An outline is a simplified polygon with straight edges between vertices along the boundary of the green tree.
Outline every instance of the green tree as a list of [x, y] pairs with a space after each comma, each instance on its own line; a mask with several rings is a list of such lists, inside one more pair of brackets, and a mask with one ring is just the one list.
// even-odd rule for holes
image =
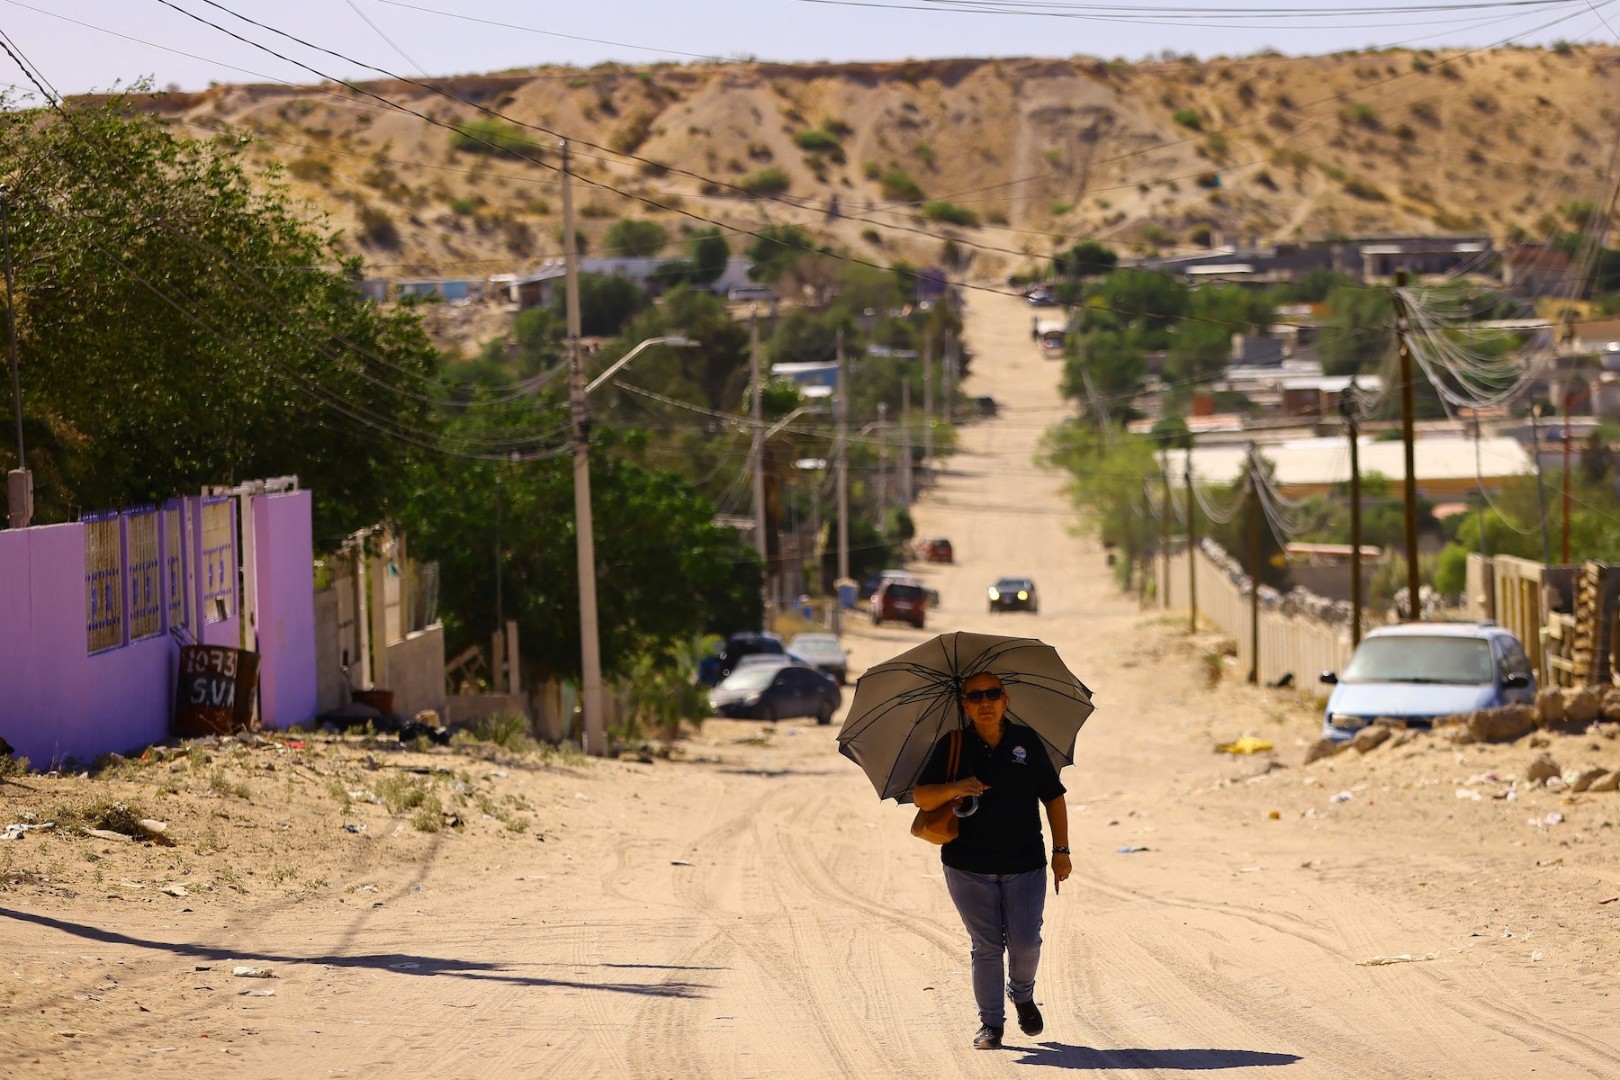
[[[578, 277], [581, 324], [581, 333], [586, 336], [609, 337], [617, 334], [622, 326], [636, 313], [650, 304], [650, 299], [644, 291], [626, 276], [584, 273]], [[561, 313], [565, 310], [565, 294], [559, 289], [550, 304], [554, 312]]]
[[[130, 99], [116, 97], [60, 113], [7, 110], [0, 128], [0, 176], [8, 185], [10, 239], [14, 266], [25, 439], [36, 481], [36, 522], [69, 521], [78, 511], [159, 500], [200, 486], [294, 473], [313, 494], [317, 544], [387, 516], [403, 495], [402, 478], [416, 453], [438, 444], [438, 357], [414, 312], [386, 313], [356, 297], [359, 263], [343, 259], [330, 235], [312, 227], [274, 179], [266, 185], [245, 163], [240, 141], [196, 141], [176, 135]], [[0, 451], [0, 469], [15, 467], [8, 440]], [[8, 378], [0, 396], [9, 417], [12, 403]]]
[[604, 243], [606, 251], [611, 255], [626, 257], [651, 257], [659, 255], [668, 244], [668, 232], [664, 226], [655, 221], [625, 218], [615, 222], [607, 231]]
[[802, 255], [816, 250], [810, 235], [806, 230], [794, 225], [770, 225], [762, 228], [748, 246], [747, 255], [754, 264], [751, 273], [755, 280], [773, 282], [784, 273], [789, 265]]
[[[409, 477], [414, 494], [403, 517], [417, 551], [441, 563], [441, 603], [452, 650], [484, 641], [494, 623], [496, 561], [502, 574], [503, 616], [519, 621], [526, 677], [578, 679], [580, 671], [579, 600], [571, 458], [554, 455], [517, 464], [441, 457], [424, 461]], [[762, 575], [757, 556], [737, 531], [714, 523], [714, 504], [692, 493], [681, 478], [639, 462], [643, 439], [599, 425], [592, 432], [592, 516], [598, 572], [598, 615], [603, 674], [610, 678], [631, 675], [642, 655], [665, 653], [699, 633], [759, 624]], [[462, 436], [511, 436], [531, 426], [533, 405], [511, 405], [504, 411], [479, 410], [456, 421]], [[559, 405], [545, 410], [548, 423], [566, 429], [566, 410]], [[495, 521], [501, 528], [497, 561]]]
[[1084, 333], [1074, 340], [1065, 359], [1062, 394], [1091, 408], [1111, 413], [1128, 408], [1147, 372], [1144, 346], [1139, 333], [1131, 330], [1099, 329]]
[[692, 265], [691, 282], [696, 285], [706, 287], [717, 281], [724, 273], [731, 255], [730, 244], [718, 228], [709, 228], [693, 234], [689, 241], [690, 261]]
[[1086, 240], [1076, 244], [1066, 251], [1059, 252], [1053, 256], [1053, 270], [1058, 277], [1082, 280], [1093, 277], [1100, 277], [1113, 272], [1118, 262], [1118, 256], [1115, 251], [1094, 240]]
[[1324, 373], [1330, 375], [1348, 375], [1374, 371], [1395, 348], [1394, 313], [1389, 290], [1354, 286], [1342, 286], [1329, 293], [1326, 299], [1327, 315], [1319, 333], [1317, 349], [1323, 364]]

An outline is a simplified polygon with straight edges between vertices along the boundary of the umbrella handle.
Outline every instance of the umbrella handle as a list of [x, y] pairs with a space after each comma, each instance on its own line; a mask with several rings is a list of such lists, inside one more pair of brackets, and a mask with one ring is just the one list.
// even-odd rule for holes
[[971, 816], [979, 810], [979, 796], [964, 796], [953, 809], [954, 815], [959, 818]]

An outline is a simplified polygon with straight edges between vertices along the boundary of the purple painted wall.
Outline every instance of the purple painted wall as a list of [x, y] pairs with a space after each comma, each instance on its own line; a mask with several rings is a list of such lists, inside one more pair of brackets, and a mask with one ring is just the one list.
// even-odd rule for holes
[[[85, 536], [82, 524], [0, 531], [0, 734], [39, 771], [70, 757], [85, 763], [104, 753], [136, 751], [169, 737], [180, 648], [170, 632], [88, 655]], [[310, 493], [296, 492], [255, 498], [252, 512], [260, 599], [261, 713], [267, 726], [284, 727], [309, 721], [317, 710]], [[242, 647], [239, 615], [209, 624], [200, 617], [205, 582], [195, 573], [188, 584], [191, 631], [202, 643]], [[194, 569], [201, 556], [200, 499], [187, 499], [186, 551]]]
[[308, 723], [317, 713], [317, 690], [312, 547], [312, 495], [308, 491], [255, 497], [253, 514], [259, 589], [260, 713], [264, 727], [285, 728]]
[[83, 529], [78, 523], [0, 532], [0, 654], [7, 672], [0, 684], [0, 734], [41, 771], [70, 756], [86, 762], [104, 752], [137, 749], [167, 737], [177, 651], [169, 637], [163, 636], [98, 654], [87, 655]]

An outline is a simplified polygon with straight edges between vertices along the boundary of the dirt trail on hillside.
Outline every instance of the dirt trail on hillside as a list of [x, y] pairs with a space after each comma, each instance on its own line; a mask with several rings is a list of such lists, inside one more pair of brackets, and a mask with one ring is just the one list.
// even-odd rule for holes
[[[1075, 531], [1060, 477], [1033, 464], [1039, 434], [1062, 415], [1057, 368], [1029, 341], [1029, 310], [1015, 298], [973, 295], [966, 334], [978, 358], [964, 392], [998, 399], [1000, 417], [963, 428], [961, 448], [915, 511], [919, 533], [951, 538], [957, 563], [916, 568], [942, 595], [926, 633], [956, 628], [1032, 634], [1056, 645], [1097, 696], [1068, 784], [1075, 874], [1049, 907], [1039, 984], [1047, 1033], [977, 1053], [966, 938], [946, 895], [935, 849], [908, 836], [909, 809], [878, 803], [863, 775], [836, 752], [833, 727], [710, 720], [674, 761], [485, 760], [446, 750], [391, 755], [341, 744], [257, 747], [250, 765], [270, 777], [174, 826], [178, 846], [141, 854], [64, 836], [0, 842], [0, 1072], [21, 1076], [349, 1076], [691, 1078], [1018, 1076], [1032, 1064], [1132, 1078], [1212, 1072], [1235, 1077], [1607, 1077], [1620, 1075], [1620, 1024], [1609, 1001], [1620, 878], [1611, 849], [1620, 796], [1574, 797], [1509, 785], [1529, 747], [1449, 747], [1431, 739], [1301, 767], [1316, 721], [1308, 702], [1289, 693], [1204, 681], [1218, 635], [1188, 633], [1183, 616], [1142, 611], [1112, 585], [1101, 549]], [[364, 799], [341, 811], [325, 789], [358, 771], [437, 770], [487, 810], [431, 835]], [[923, 632], [853, 621], [846, 631], [857, 671], [923, 639]], [[989, 615], [983, 588], [1003, 573], [1035, 578], [1041, 613]], [[35, 777], [0, 787], [0, 825], [79, 783]], [[155, 778], [118, 787], [162, 816], [190, 796], [156, 792], [177, 771], [160, 767]], [[1611, 743], [1578, 736], [1547, 748], [1562, 760], [1617, 758]], [[1247, 733], [1272, 741], [1278, 753], [1232, 758], [1212, 748]], [[271, 979], [234, 976], [237, 965], [270, 969]]]

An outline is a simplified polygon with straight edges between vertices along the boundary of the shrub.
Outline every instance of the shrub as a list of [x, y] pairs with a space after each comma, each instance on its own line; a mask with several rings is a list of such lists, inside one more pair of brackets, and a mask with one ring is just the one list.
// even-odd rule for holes
[[305, 156], [292, 161], [287, 168], [290, 175], [297, 179], [308, 182], [321, 183], [329, 181], [333, 175], [330, 163]]
[[1197, 110], [1189, 108], [1176, 109], [1172, 114], [1172, 120], [1177, 124], [1195, 131], [1202, 130], [1202, 119]]
[[459, 215], [466, 215], [473, 214], [486, 205], [486, 201], [482, 196], [474, 195], [465, 197], [451, 199], [449, 205], [452, 211]]
[[400, 245], [401, 239], [397, 228], [387, 212], [369, 205], [361, 206], [359, 214], [360, 228], [360, 241], [372, 247], [390, 250], [396, 249]]
[[1227, 138], [1221, 133], [1212, 133], [1206, 139], [1204, 144], [1209, 153], [1216, 158], [1225, 157], [1229, 150], [1229, 144]]
[[803, 151], [833, 153], [841, 150], [841, 142], [837, 135], [823, 129], [802, 129], [795, 134], [794, 143]]
[[751, 195], [764, 196], [779, 194], [788, 190], [792, 181], [780, 168], [768, 167], [750, 175], [742, 181], [741, 187]]
[[977, 215], [970, 209], [945, 201], [935, 201], [927, 202], [923, 207], [923, 213], [927, 220], [966, 227], [976, 227], [979, 223]]
[[1067, 201], [1060, 201], [1052, 204], [1050, 208], [1051, 215], [1055, 217], [1060, 217], [1071, 212], [1074, 208], [1074, 203]]
[[1349, 112], [1349, 117], [1355, 123], [1363, 127], [1376, 128], [1378, 124], [1376, 108], [1367, 103], [1357, 102], [1350, 105]]
[[862, 240], [874, 246], [881, 247], [883, 242], [881, 236], [875, 228], [868, 227], [861, 230], [860, 236]]
[[482, 117], [454, 127], [450, 136], [451, 149], [455, 151], [536, 161], [541, 160], [541, 146], [518, 127], [492, 117]]
[[878, 178], [882, 195], [886, 200], [902, 202], [922, 202], [925, 197], [922, 187], [902, 170], [896, 168], [885, 172]]
[[933, 168], [936, 162], [934, 151], [929, 143], [925, 141], [919, 141], [913, 148], [913, 152], [927, 167]]

